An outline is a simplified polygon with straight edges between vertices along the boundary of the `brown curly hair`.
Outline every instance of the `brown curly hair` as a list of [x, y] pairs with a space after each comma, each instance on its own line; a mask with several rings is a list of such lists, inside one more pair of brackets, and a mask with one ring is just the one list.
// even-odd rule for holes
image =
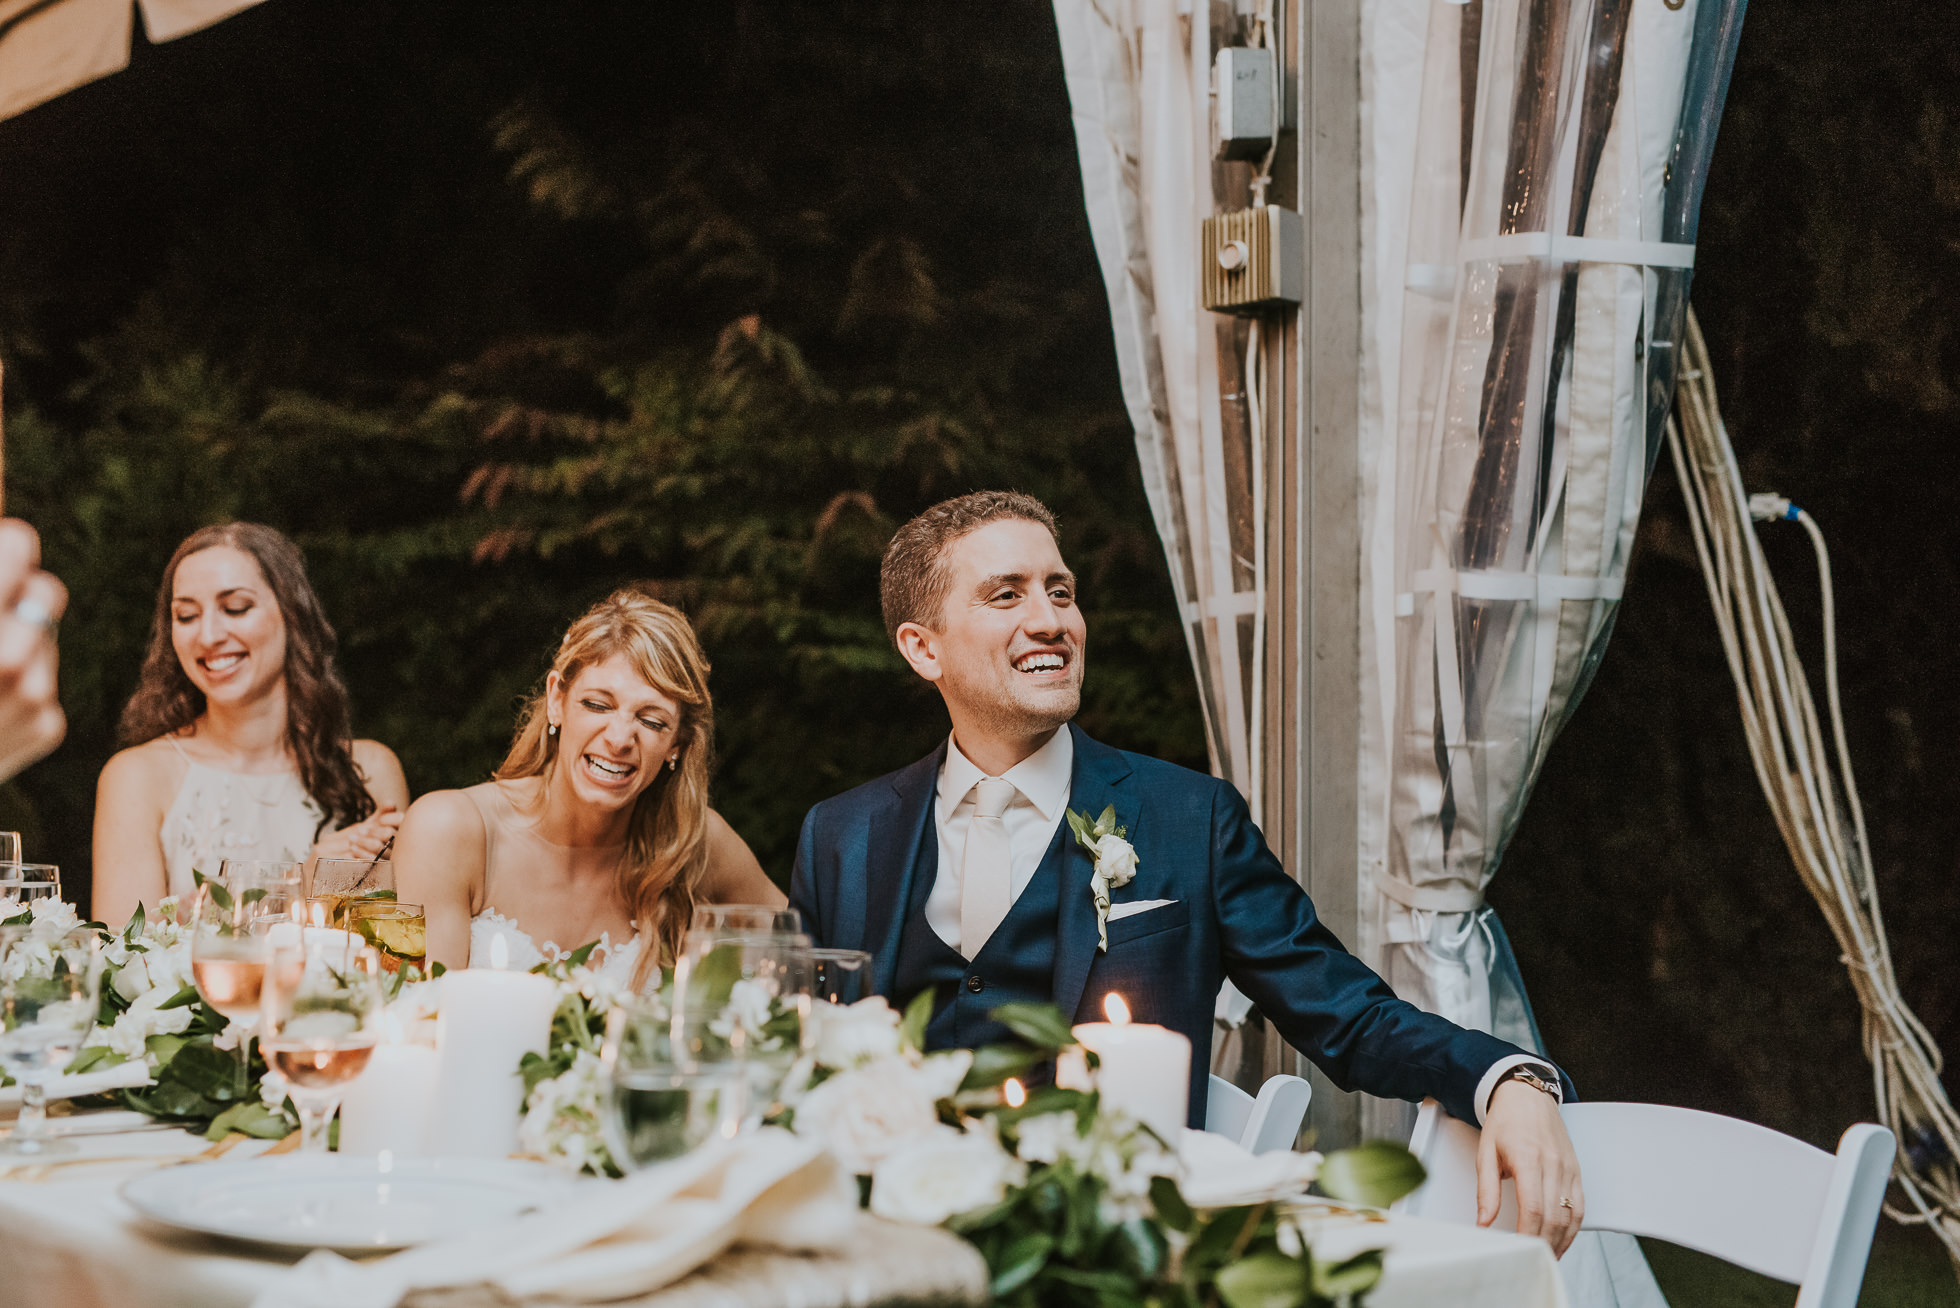
[[[552, 667], [567, 688], [582, 670], [622, 653], [639, 677], [680, 706], [677, 769], [656, 768], [656, 778], [636, 800], [629, 824], [627, 855], [620, 868], [616, 889], [640, 933], [659, 947], [643, 949], [633, 980], [636, 989], [647, 981], [662, 958], [676, 958], [692, 917], [696, 888], [708, 865], [708, 796], [715, 717], [708, 682], [710, 667], [689, 620], [680, 610], [631, 588], [616, 591], [573, 623], [563, 638]], [[546, 692], [542, 687], [524, 706], [509, 754], [494, 775], [499, 781], [551, 776], [558, 763], [559, 741], [547, 733]]]
[[273, 595], [286, 627], [287, 742], [303, 786], [324, 816], [315, 833], [360, 822], [377, 809], [353, 758], [349, 694], [335, 666], [337, 638], [306, 575], [304, 560], [296, 544], [275, 529], [257, 523], [236, 522], [202, 528], [180, 543], [164, 570], [138, 686], [122, 712], [118, 731], [122, 745], [133, 746], [184, 731], [206, 712], [206, 700], [183, 669], [171, 639], [173, 582], [181, 562], [191, 555], [218, 546], [230, 546], [253, 556]]

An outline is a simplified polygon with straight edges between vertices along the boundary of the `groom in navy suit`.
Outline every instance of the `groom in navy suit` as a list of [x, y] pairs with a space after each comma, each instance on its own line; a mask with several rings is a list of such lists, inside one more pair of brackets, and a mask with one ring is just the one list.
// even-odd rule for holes
[[[1521, 1232], [1542, 1234], [1562, 1254], [1584, 1214], [1577, 1164], [1557, 1110], [1564, 1077], [1539, 1057], [1406, 1004], [1319, 921], [1311, 901], [1270, 852], [1237, 791], [1217, 779], [1098, 743], [1076, 727], [1087, 633], [1049, 511], [1030, 496], [988, 491], [940, 503], [899, 530], [883, 558], [881, 595], [888, 632], [913, 670], [939, 688], [952, 720], [952, 737], [926, 759], [815, 806], [803, 824], [790, 895], [819, 944], [872, 951], [877, 991], [902, 1006], [927, 988], [936, 995], [929, 1047], [977, 1046], [1008, 1037], [990, 1011], [1009, 1001], [1050, 1001], [1079, 1020], [1099, 1020], [1105, 994], [1122, 993], [1136, 1017], [1180, 1031], [1192, 1041], [1191, 1123], [1204, 1122], [1214, 997], [1228, 977], [1339, 1086], [1404, 1100], [1435, 1096], [1453, 1116], [1483, 1125], [1479, 1170], [1479, 1220], [1495, 1217], [1501, 1177], [1516, 1178]], [[1072, 835], [1065, 810], [1096, 817], [1111, 805], [1136, 855], [1133, 879], [1111, 891], [1103, 949], [1091, 880], [1096, 862]]]

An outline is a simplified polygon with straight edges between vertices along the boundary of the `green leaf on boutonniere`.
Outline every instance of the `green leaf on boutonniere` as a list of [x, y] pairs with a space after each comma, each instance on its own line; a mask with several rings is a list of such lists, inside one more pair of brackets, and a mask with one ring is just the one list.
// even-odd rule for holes
[[914, 998], [907, 1007], [899, 1029], [901, 1047], [908, 1050], [923, 1052], [926, 1033], [933, 1011], [934, 997], [932, 989], [927, 988]]
[[1422, 1165], [1406, 1147], [1388, 1141], [1373, 1141], [1354, 1148], [1333, 1152], [1326, 1156], [1317, 1179], [1323, 1193], [1342, 1201], [1385, 1208], [1420, 1186], [1427, 1177]]
[[1058, 1050], [1076, 1044], [1069, 1021], [1059, 1008], [1051, 1004], [1037, 1003], [1008, 1003], [993, 1009], [990, 1015], [1027, 1043], [1043, 1050]]

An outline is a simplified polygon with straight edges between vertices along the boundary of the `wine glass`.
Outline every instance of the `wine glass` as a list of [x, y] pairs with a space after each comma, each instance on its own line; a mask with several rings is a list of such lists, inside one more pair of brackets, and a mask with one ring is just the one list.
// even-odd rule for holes
[[395, 896], [395, 881], [392, 861], [385, 858], [371, 859], [318, 859], [308, 869], [307, 901], [324, 905], [323, 925], [347, 927], [346, 908], [350, 902], [369, 900], [393, 900]]
[[426, 916], [422, 905], [400, 903], [392, 899], [356, 899], [345, 904], [346, 928], [379, 952], [382, 967], [389, 972], [397, 972], [404, 962], [414, 964], [418, 969], [424, 967], [426, 956]]
[[704, 1067], [740, 1067], [752, 1097], [744, 1112], [744, 1126], [756, 1126], [775, 1100], [787, 1076], [813, 1032], [810, 1016], [812, 980], [809, 936], [780, 934], [727, 935], [715, 930], [690, 931], [675, 970], [670, 1032], [676, 1060]]
[[0, 832], [0, 864], [16, 864], [22, 861], [22, 846], [20, 834], [16, 832]]
[[0, 865], [0, 923], [25, 923], [35, 901], [45, 899], [59, 899], [61, 895], [58, 866], [46, 864], [16, 864]]
[[790, 907], [775, 908], [758, 905], [704, 903], [695, 905], [690, 925], [690, 931], [705, 931], [735, 934], [796, 934], [803, 930], [799, 911]]
[[685, 1153], [712, 1138], [732, 1138], [741, 1132], [750, 1102], [749, 1081], [740, 1063], [706, 1063], [676, 1055], [671, 1010], [656, 997], [639, 997], [617, 1005], [609, 1015], [601, 1055], [607, 1096], [601, 1115], [601, 1129], [612, 1158], [623, 1171], [633, 1172]]
[[81, 927], [52, 932], [31, 925], [0, 926], [0, 1034], [0, 1061], [22, 1086], [22, 1104], [14, 1133], [0, 1147], [0, 1154], [43, 1156], [75, 1152], [73, 1144], [49, 1139], [45, 1133], [46, 1081], [72, 1060], [96, 1022], [102, 961], [96, 931]]
[[[232, 1022], [250, 1024], [257, 1018], [269, 955], [269, 939], [272, 926], [286, 919], [288, 906], [276, 903], [278, 897], [259, 885], [236, 890], [220, 881], [204, 881], [193, 898], [192, 980], [208, 1005]], [[241, 1039], [238, 1050], [240, 1061], [249, 1061], [248, 1045]]]
[[870, 995], [873, 983], [873, 954], [863, 950], [832, 948], [813, 948], [808, 951], [812, 972], [811, 994], [814, 1000], [841, 1006], [849, 1006]]
[[282, 1077], [301, 1118], [301, 1153], [318, 1155], [327, 1152], [328, 1127], [347, 1085], [365, 1069], [379, 1036], [383, 1011], [379, 959], [374, 949], [343, 933], [304, 931], [299, 943], [275, 945], [266, 968], [262, 995], [260, 1047], [270, 1067]]
[[251, 896], [262, 905], [261, 913], [283, 918], [290, 914], [292, 906], [302, 901], [303, 889], [302, 864], [295, 860], [226, 859], [221, 862], [218, 880], [236, 897]]

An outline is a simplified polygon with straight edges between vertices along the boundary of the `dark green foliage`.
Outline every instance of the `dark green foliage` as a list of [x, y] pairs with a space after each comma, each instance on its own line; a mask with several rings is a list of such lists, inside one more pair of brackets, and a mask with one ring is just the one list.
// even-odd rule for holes
[[[83, 875], [91, 794], [146, 637], [158, 570], [174, 543], [197, 525], [236, 516], [271, 522], [298, 537], [341, 640], [359, 730], [396, 748], [416, 791], [482, 780], [508, 743], [515, 701], [537, 683], [563, 625], [611, 587], [639, 579], [691, 613], [711, 654], [719, 713], [717, 803], [780, 878], [808, 804], [927, 752], [946, 725], [935, 695], [904, 670], [885, 639], [876, 599], [877, 558], [893, 526], [940, 497], [995, 485], [1042, 494], [1058, 511], [1093, 630], [1085, 726], [1116, 743], [1204, 765], [1190, 676], [1113, 378], [1106, 310], [1088, 244], [1051, 16], [1038, 0], [977, 9], [739, 3], [705, 10], [601, 0], [558, 6], [491, 0], [461, 24], [441, 5], [390, 6], [353, 16], [326, 0], [291, 0], [172, 46], [123, 75], [0, 128], [0, 159], [61, 221], [0, 193], [0, 355], [8, 365], [8, 504], [42, 528], [49, 558], [79, 598], [62, 634], [71, 742], [23, 783], [50, 855]], [[144, 246], [128, 247], [118, 196], [143, 213]]]

